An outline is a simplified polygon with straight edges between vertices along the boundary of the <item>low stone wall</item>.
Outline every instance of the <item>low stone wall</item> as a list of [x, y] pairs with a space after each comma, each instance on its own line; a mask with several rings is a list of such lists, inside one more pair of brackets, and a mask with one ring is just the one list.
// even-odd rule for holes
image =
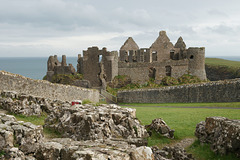
[[208, 143], [211, 145], [211, 149], [216, 153], [223, 155], [230, 153], [235, 153], [239, 158], [240, 156], [240, 120], [231, 120], [224, 117], [209, 117], [204, 121], [200, 122], [196, 127], [195, 134], [201, 143]]
[[54, 84], [47, 81], [39, 80], [35, 80], [18, 75], [3, 71], [0, 71], [0, 90], [9, 90], [32, 95], [46, 98], [51, 99], [56, 99], [64, 101], [71, 101], [77, 99], [78, 99], [82, 100], [87, 99], [93, 102], [99, 102], [99, 91], [91, 89], [86, 89], [79, 87], [58, 84]]
[[119, 91], [117, 97], [119, 103], [180, 103], [203, 102], [236, 102], [240, 101], [240, 79], [232, 79], [234, 80], [219, 81], [211, 82], [196, 84], [173, 86], [159, 88], [153, 89], [143, 89], [131, 90]]

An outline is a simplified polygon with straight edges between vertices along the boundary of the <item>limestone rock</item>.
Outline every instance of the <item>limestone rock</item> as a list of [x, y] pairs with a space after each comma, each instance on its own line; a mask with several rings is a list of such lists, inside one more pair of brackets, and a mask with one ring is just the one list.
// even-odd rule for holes
[[170, 138], [174, 138], [174, 130], [171, 130], [167, 125], [165, 121], [160, 118], [152, 120], [152, 123], [151, 124], [146, 126], [146, 128], [150, 129], [148, 130], [153, 130], [157, 132], [158, 133], [162, 134], [162, 135], [167, 137]]
[[138, 147], [137, 149], [132, 152], [131, 156], [132, 160], [150, 160], [154, 159], [154, 156], [152, 151], [150, 147], [142, 146], [143, 147]]
[[193, 158], [192, 154], [188, 154], [184, 149], [184, 148], [179, 147], [175, 146], [176, 147], [165, 147], [161, 150], [157, 147], [152, 147], [152, 150], [154, 155], [154, 159], [157, 160], [194, 160], [194, 156]]
[[200, 122], [196, 127], [195, 134], [201, 143], [210, 143], [211, 145], [211, 149], [216, 153], [220, 153], [218, 154], [224, 155], [228, 153], [234, 153], [238, 156], [240, 157], [240, 120], [231, 120], [224, 117], [209, 117], [207, 118], [206, 118], [205, 122]]
[[[25, 154], [29, 154], [33, 153], [37, 150], [38, 146], [38, 143], [42, 141], [43, 139], [43, 130], [42, 126], [37, 126], [32, 124], [28, 122], [16, 121], [15, 117], [13, 116], [8, 115], [4, 114], [0, 114], [0, 151], [4, 151], [5, 155], [4, 156], [5, 159], [9, 159], [13, 158], [18, 159], [27, 159], [25, 155]], [[32, 159], [31, 156], [29, 158], [27, 155], [28, 159]], [[18, 145], [18, 148], [13, 147]]]
[[[135, 117], [135, 109], [130, 109], [122, 108], [116, 105], [108, 105], [104, 104], [99, 106], [87, 105], [62, 106], [55, 107], [51, 113], [45, 121], [45, 127], [54, 129], [62, 133], [64, 137], [72, 138], [75, 140], [86, 140], [109, 139], [107, 138], [114, 139], [126, 139], [132, 142], [132, 143], [137, 142], [137, 144], [145, 144], [143, 141], [145, 142], [144, 138], [148, 136], [147, 132], [145, 129]], [[139, 143], [139, 138], [143, 142]]]

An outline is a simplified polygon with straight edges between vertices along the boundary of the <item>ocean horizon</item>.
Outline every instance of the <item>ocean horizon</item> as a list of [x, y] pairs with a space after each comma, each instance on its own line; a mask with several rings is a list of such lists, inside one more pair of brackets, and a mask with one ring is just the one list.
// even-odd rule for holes
[[[13, 73], [22, 75], [23, 76], [34, 79], [44, 79], [42, 78], [46, 75], [47, 69], [47, 65], [48, 57], [0, 57], [0, 70], [2, 70]], [[240, 61], [240, 56], [210, 56], [205, 58], [218, 58], [235, 61]], [[77, 64], [77, 57], [67, 57], [67, 64], [71, 63], [74, 67], [76, 70]], [[61, 57], [57, 60], [61, 61]]]

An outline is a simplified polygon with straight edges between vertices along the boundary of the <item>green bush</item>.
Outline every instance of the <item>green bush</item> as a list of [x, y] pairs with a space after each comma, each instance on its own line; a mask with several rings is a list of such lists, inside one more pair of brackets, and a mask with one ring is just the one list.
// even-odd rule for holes
[[196, 76], [191, 75], [187, 74], [185, 74], [179, 78], [178, 79], [179, 84], [185, 84], [194, 83], [198, 83], [202, 81]]
[[167, 76], [163, 78], [161, 84], [163, 84], [165, 86], [170, 86], [179, 84], [178, 80], [172, 77]]
[[67, 74], [56, 74], [58, 75], [54, 75], [52, 78], [52, 82], [55, 83], [57, 83], [69, 85], [73, 84], [75, 80], [81, 80], [83, 79], [83, 75], [81, 74], [73, 74], [75, 75]]

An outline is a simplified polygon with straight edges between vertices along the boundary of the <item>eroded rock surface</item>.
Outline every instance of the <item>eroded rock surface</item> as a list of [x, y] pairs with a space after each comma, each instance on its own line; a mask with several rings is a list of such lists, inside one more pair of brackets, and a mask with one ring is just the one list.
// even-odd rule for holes
[[209, 143], [211, 144], [211, 148], [215, 153], [219, 153], [222, 155], [229, 153], [234, 153], [238, 156], [240, 156], [240, 120], [231, 120], [224, 117], [209, 117], [204, 121], [200, 122], [196, 127], [195, 134], [201, 143]]
[[22, 93], [18, 93], [13, 91], [2, 91], [0, 94], [0, 107], [12, 113], [25, 115], [28, 116], [34, 115], [35, 116], [40, 116], [42, 113], [44, 111], [49, 113], [52, 109], [53, 107], [62, 105], [69, 102], [62, 102], [64, 101], [46, 99], [41, 97], [31, 96], [33, 95], [27, 95]]
[[165, 136], [169, 138], [174, 138], [174, 130], [170, 129], [164, 120], [160, 118], [158, 118], [151, 121], [153, 122], [151, 124], [146, 126], [146, 129], [147, 127], [150, 131], [150, 132], [154, 130], [155, 131], [158, 133], [163, 134], [161, 135]]
[[84, 140], [111, 139], [121, 139], [137, 145], [139, 146], [146, 145], [144, 138], [148, 136], [147, 132], [144, 126], [136, 119], [135, 114], [136, 110], [128, 108], [122, 108], [119, 106], [113, 104], [107, 105], [104, 104], [99, 106], [87, 105], [76, 105], [72, 106], [70, 105], [66, 105], [59, 107], [55, 107], [51, 113], [45, 121], [45, 127], [54, 129], [62, 133], [64, 137], [71, 138], [75, 140]]
[[153, 154], [151, 148], [143, 146], [141, 147], [137, 147], [134, 145], [129, 145], [128, 143], [119, 141], [104, 140], [86, 141], [75, 141], [71, 139], [67, 138], [63, 138], [59, 139], [60, 138], [56, 139], [52, 139], [52, 140], [47, 142], [41, 143], [39, 149], [36, 153], [36, 158], [39, 159], [59, 159], [63, 160], [67, 159], [70, 160], [81, 159], [85, 159], [108, 160], [106, 159], [115, 160], [153, 160]]
[[31, 156], [27, 156], [25, 155], [30, 155], [34, 153], [38, 147], [38, 143], [40, 143], [43, 139], [43, 130], [42, 126], [37, 126], [32, 124], [28, 122], [16, 121], [15, 117], [13, 116], [0, 113], [0, 151], [5, 153], [5, 157], [2, 156], [1, 159], [9, 159], [14, 158], [25, 159], [26, 157], [31, 158]]
[[176, 146], [174, 147], [165, 147], [162, 149], [161, 150], [156, 147], [152, 147], [152, 149], [154, 156], [155, 160], [194, 160], [194, 156], [193, 158], [192, 154], [188, 154], [184, 149], [184, 148]]

